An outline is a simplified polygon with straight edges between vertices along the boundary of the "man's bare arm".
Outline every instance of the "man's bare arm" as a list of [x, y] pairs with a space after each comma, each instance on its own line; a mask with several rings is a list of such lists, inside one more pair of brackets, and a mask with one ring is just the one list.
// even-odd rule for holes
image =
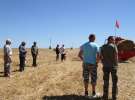
[[82, 49], [81, 48], [78, 55], [78, 56], [82, 61], [83, 59], [82, 53], [83, 53]]

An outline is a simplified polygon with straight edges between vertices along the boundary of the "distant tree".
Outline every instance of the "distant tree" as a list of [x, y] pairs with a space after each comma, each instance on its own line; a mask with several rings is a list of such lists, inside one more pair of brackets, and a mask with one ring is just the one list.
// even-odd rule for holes
[[50, 47], [49, 45], [49, 49], [52, 49], [51, 45]]
[[56, 51], [56, 48], [54, 48], [53, 51]]
[[72, 50], [73, 50], [73, 47], [69, 48]]

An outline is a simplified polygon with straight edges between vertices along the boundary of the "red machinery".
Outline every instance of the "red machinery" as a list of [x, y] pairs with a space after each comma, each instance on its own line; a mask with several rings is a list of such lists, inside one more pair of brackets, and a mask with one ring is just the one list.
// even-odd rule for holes
[[124, 39], [120, 37], [116, 37], [115, 42], [116, 40], [116, 44], [118, 48], [118, 55], [119, 61], [124, 61], [129, 59], [130, 58], [135, 56], [135, 45], [133, 41]]
[[135, 56], [135, 51], [119, 51], [118, 55], [119, 59], [119, 61], [124, 61], [129, 59], [130, 58]]

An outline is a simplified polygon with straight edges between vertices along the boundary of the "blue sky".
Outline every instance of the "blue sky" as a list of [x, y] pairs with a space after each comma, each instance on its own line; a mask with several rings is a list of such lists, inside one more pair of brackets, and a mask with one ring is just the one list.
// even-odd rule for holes
[[[135, 8], [134, 3], [135, 5], [135, 0], [0, 0], [0, 48], [1, 46], [2, 48], [6, 38], [11, 38], [13, 43], [12, 46], [17, 48], [21, 41], [26, 41], [27, 43], [27, 47], [30, 47], [33, 42], [33, 41], [37, 41], [39, 46], [40, 47], [44, 48], [49, 46], [49, 41], [51, 38], [52, 42], [52, 46], [55, 47], [57, 43], [61, 44], [65, 44], [65, 47], [78, 47], [82, 44], [88, 40], [88, 35], [91, 33], [95, 33], [97, 37], [96, 43], [97, 42], [101, 46], [104, 42], [105, 38], [106, 38], [110, 35], [114, 35], [115, 31], [116, 32], [118, 36], [122, 36], [122, 37], [130, 39], [135, 40], [135, 19], [134, 21], [135, 15]], [[115, 30], [115, 24], [116, 18], [120, 23], [120, 29]]]

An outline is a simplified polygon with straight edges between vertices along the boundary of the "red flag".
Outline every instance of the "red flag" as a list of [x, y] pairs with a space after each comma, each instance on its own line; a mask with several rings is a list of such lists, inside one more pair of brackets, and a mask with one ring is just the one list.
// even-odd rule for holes
[[119, 29], [119, 22], [116, 20], [115, 26]]

